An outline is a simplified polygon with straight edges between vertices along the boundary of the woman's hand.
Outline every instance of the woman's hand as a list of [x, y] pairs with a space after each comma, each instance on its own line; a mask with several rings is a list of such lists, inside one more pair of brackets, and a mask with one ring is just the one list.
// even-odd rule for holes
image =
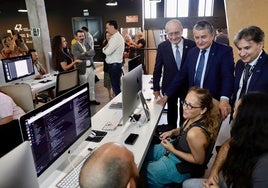
[[165, 139], [161, 141], [161, 143], [166, 150], [171, 152], [174, 151], [175, 148], [174, 147], [169, 141], [168, 139]]
[[173, 130], [168, 131], [161, 134], [159, 138], [161, 139], [159, 140], [164, 140], [171, 137], [173, 135], [173, 131], [172, 133]]
[[78, 59], [77, 59], [73, 62], [76, 64], [83, 62], [82, 60]]

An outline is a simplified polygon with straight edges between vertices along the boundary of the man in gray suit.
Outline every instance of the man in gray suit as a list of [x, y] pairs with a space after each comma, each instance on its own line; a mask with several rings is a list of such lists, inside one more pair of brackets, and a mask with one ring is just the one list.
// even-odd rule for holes
[[80, 75], [79, 74], [80, 84], [82, 84], [88, 82], [89, 86], [90, 104], [97, 105], [101, 103], [95, 100], [95, 93], [94, 89], [95, 85], [95, 73], [94, 68], [95, 70], [93, 58], [95, 54], [95, 52], [88, 43], [85, 43], [85, 36], [83, 31], [78, 29], [75, 33], [76, 39], [77, 39], [76, 43], [71, 46], [71, 50], [73, 55], [75, 59], [80, 59], [85, 61], [84, 65], [80, 65], [78, 68]]

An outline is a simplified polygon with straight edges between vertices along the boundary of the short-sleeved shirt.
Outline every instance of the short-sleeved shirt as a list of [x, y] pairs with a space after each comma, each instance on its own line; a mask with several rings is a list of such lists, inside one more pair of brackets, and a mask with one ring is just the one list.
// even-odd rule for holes
[[63, 72], [64, 70], [61, 66], [61, 64], [59, 63], [63, 62], [67, 62], [67, 66], [68, 65], [72, 63], [72, 60], [71, 55], [70, 57], [67, 53], [63, 52], [62, 51], [62, 55], [60, 57], [56, 58], [57, 66], [58, 66], [58, 70], [59, 72]]
[[0, 119], [2, 119], [9, 116], [13, 116], [13, 119], [17, 119], [25, 113], [20, 107], [16, 105], [12, 98], [5, 94], [1, 92], [0, 93]]

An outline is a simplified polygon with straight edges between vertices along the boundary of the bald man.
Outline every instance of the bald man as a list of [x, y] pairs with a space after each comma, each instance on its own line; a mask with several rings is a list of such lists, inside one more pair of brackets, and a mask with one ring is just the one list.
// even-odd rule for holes
[[106, 187], [113, 188], [137, 188], [137, 182], [139, 175], [137, 167], [134, 161], [134, 157], [132, 153], [124, 146], [120, 144], [112, 142], [110, 142], [103, 145], [96, 150], [86, 161], [81, 169], [79, 179], [79, 183], [81, 188], [108, 188]]

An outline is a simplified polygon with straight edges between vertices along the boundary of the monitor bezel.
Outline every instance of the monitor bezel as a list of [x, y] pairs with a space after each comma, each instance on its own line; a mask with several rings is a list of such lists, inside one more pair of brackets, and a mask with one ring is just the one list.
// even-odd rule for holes
[[[22, 56], [18, 56], [9, 58], [5, 58], [0, 61], [2, 61], [2, 65], [4, 76], [5, 82], [7, 83], [12, 82], [18, 80], [20, 80], [24, 78], [29, 77], [33, 75], [35, 75], [35, 71], [33, 62], [32, 57], [31, 55], [24, 55]], [[9, 79], [6, 77], [8, 76], [6, 71], [5, 66], [6, 63], [10, 63], [10, 61], [21, 60], [25, 60], [23, 59], [27, 60], [31, 60], [31, 63], [29, 64], [31, 67], [33, 71], [28, 74], [21, 76], [15, 78]], [[27, 64], [28, 66], [28, 63]]]
[[0, 158], [0, 162], [1, 166], [0, 171], [1, 176], [0, 177], [0, 187], [10, 187], [31, 188], [38, 188], [39, 186], [38, 179], [35, 170], [34, 161], [31, 149], [28, 141], [25, 141], [6, 154], [2, 157]]
[[122, 113], [123, 125], [126, 124], [130, 117], [130, 116], [134, 111], [137, 107], [140, 102], [139, 96], [138, 94], [142, 89], [142, 66], [141, 64], [135, 68], [131, 71], [125, 74], [122, 78]]
[[[85, 141], [88, 136], [91, 132], [91, 126], [92, 128], [91, 119], [90, 105], [88, 105], [88, 109], [90, 114], [90, 118], [89, 125], [88, 129], [83, 132], [81, 132], [79, 136], [78, 135], [76, 140], [75, 140], [67, 146], [65, 148], [55, 159], [48, 164], [48, 166], [38, 173], [37, 174], [39, 182], [40, 183], [44, 182], [58, 167], [69, 159], [70, 155], [70, 154], [75, 153], [74, 152], [83, 141]], [[89, 99], [89, 89], [88, 82], [84, 84], [79, 86], [69, 91], [38, 108], [22, 116], [19, 120], [22, 137], [24, 141], [28, 140], [26, 127], [25, 123], [24, 123], [26, 119], [29, 119], [29, 117], [36, 115], [55, 105], [69, 97], [86, 88], [88, 95], [88, 101]]]

